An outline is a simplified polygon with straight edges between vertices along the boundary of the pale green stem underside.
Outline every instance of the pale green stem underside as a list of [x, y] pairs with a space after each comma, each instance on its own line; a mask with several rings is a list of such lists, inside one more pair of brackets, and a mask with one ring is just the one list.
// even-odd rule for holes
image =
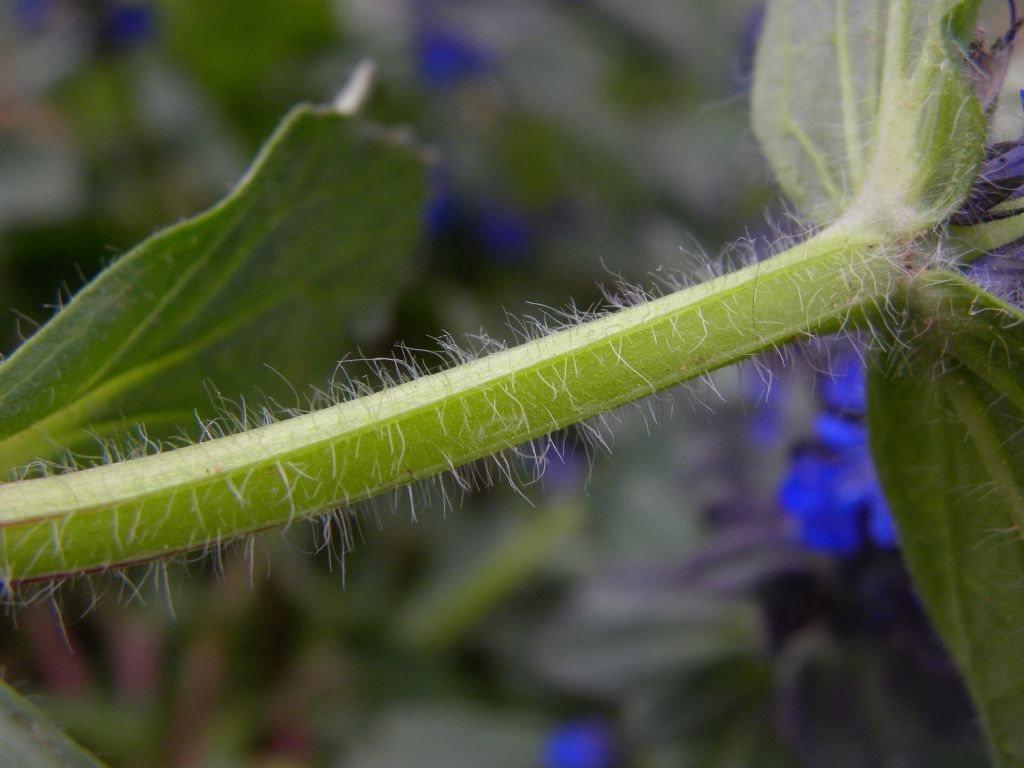
[[0, 573], [6, 582], [101, 569], [222, 542], [237, 536], [344, 506], [506, 449], [806, 334], [831, 331], [860, 318], [891, 292], [895, 269], [875, 238], [836, 225], [777, 257], [711, 281], [400, 386], [257, 429], [152, 456], [56, 476], [0, 485]]

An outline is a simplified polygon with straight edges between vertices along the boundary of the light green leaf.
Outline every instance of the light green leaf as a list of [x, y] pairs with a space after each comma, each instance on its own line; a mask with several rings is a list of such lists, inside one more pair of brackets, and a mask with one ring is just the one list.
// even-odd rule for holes
[[7, 768], [102, 768], [104, 764], [81, 748], [58, 729], [33, 705], [5, 683], [0, 680], [0, 763]]
[[425, 165], [408, 144], [330, 108], [300, 106], [285, 118], [234, 192], [207, 212], [152, 236], [113, 264], [0, 366], [0, 471], [52, 453], [56, 446], [73, 446], [92, 433], [107, 434], [141, 421], [153, 433], [196, 423], [193, 412], [211, 416], [209, 384], [228, 395], [291, 396], [286, 381], [297, 388], [324, 381], [334, 362], [352, 347], [351, 327], [377, 308], [409, 257], [417, 236], [425, 186]]
[[1021, 634], [1024, 624], [1024, 442], [1021, 438], [1024, 409], [1021, 375], [1024, 370], [1024, 315], [954, 274], [933, 272], [913, 284], [908, 294], [909, 317], [916, 332], [914, 358], [896, 370], [876, 367], [869, 377], [870, 429], [872, 448], [882, 484], [898, 523], [903, 552], [930, 615], [965, 676], [998, 766], [1024, 766], [1024, 657]]
[[894, 234], [910, 234], [939, 222], [965, 194], [980, 162], [986, 131], [984, 114], [963, 78], [962, 44], [971, 34], [980, 0], [773, 0], [769, 4], [757, 56], [752, 102], [754, 130], [780, 186], [802, 215], [823, 224], [844, 216], [866, 220]]

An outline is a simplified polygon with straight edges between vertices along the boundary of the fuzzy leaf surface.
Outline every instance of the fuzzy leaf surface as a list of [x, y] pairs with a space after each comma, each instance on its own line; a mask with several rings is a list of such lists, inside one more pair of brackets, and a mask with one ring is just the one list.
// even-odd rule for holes
[[970, 37], [980, 0], [772, 0], [768, 5], [757, 55], [752, 100], [752, 126], [778, 183], [801, 214], [820, 224], [852, 215], [902, 235], [933, 226], [963, 197], [977, 170], [987, 128], [981, 108], [963, 77], [963, 45]]
[[930, 615], [964, 675], [986, 731], [998, 766], [1024, 766], [1024, 656], [1021, 652], [1021, 631], [1024, 626], [1024, 542], [1024, 440], [1020, 434], [1024, 413], [1024, 314], [950, 273], [934, 273], [912, 284], [908, 296], [909, 315], [917, 333], [915, 358], [896, 372], [877, 365], [869, 377], [869, 416], [872, 448], [882, 485], [898, 523], [903, 553]]
[[358, 398], [249, 430], [165, 452], [70, 473], [0, 484], [0, 585], [109, 568], [219, 544], [236, 537], [353, 504], [418, 480], [447, 472], [789, 341], [866, 323], [892, 289], [896, 267], [878, 255], [880, 244], [843, 226], [824, 231], [772, 259], [550, 335]]
[[417, 237], [425, 187], [425, 165], [408, 144], [328, 108], [300, 106], [285, 118], [234, 191], [210, 210], [150, 237], [110, 266], [0, 366], [0, 472], [80, 442], [88, 433], [109, 434], [142, 422], [152, 435], [195, 423], [194, 411], [211, 416], [209, 386], [232, 397], [248, 394], [287, 398], [291, 391], [284, 382], [299, 387], [325, 379], [335, 361], [352, 345], [352, 324], [382, 302], [411, 253]]
[[104, 764], [81, 748], [58, 729], [33, 705], [4, 682], [0, 680], [0, 762], [8, 768], [103, 768]]

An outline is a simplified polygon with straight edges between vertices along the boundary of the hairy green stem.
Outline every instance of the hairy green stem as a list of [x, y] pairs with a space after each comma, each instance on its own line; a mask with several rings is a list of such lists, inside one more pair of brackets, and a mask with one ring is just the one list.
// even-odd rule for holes
[[6, 583], [80, 573], [155, 558], [175, 552], [221, 543], [237, 536], [342, 507], [506, 449], [807, 334], [836, 331], [847, 323], [862, 323], [890, 293], [899, 273], [877, 237], [839, 224], [780, 255], [719, 278], [486, 357], [367, 396], [242, 433], [151, 456], [55, 476], [0, 485], [0, 579]]

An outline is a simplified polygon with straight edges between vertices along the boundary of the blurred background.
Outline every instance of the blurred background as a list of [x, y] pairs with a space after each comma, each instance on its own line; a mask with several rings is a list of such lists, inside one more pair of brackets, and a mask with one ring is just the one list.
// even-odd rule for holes
[[[946, 653], [932, 635], [906, 577], [865, 444], [863, 378], [857, 351], [847, 340], [822, 344], [784, 367], [776, 358], [714, 375], [711, 381], [611, 415], [601, 433], [612, 450], [589, 451], [573, 430], [557, 439], [544, 480], [517, 491], [502, 483], [445, 508], [435, 485], [422, 488], [414, 522], [405, 496], [353, 512], [350, 551], [340, 560], [323, 551], [323, 525], [299, 526], [205, 557], [64, 586], [55, 598], [11, 610], [0, 625], [0, 672], [78, 740], [113, 766], [265, 766], [614, 768], [618, 766], [985, 766], [970, 708]], [[396, 341], [430, 349], [440, 331], [514, 338], [507, 316], [544, 315], [543, 307], [600, 306], [603, 285], [700, 278], [709, 256], [727, 266], [768, 249], [775, 196], [748, 126], [747, 91], [760, 14], [756, 0], [168, 0], [161, 2], [2, 0], [0, 24], [0, 351], [7, 353], [108, 262], [150, 233], [209, 207], [229, 190], [281, 116], [297, 101], [329, 102], [361, 58], [376, 60], [379, 79], [364, 112], [370, 121], [411, 127], [434, 157], [419, 246], [364, 326], [347, 330], [367, 355], [388, 355]], [[321, 386], [331, 372], [324, 370], [293, 387]]]

